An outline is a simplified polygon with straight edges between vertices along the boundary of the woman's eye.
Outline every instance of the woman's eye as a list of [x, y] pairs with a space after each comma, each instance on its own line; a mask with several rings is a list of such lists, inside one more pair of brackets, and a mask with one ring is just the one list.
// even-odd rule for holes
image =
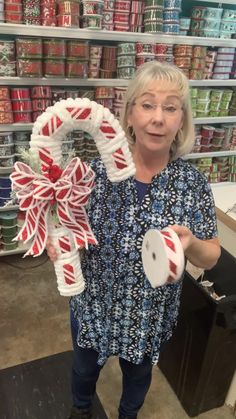
[[176, 112], [177, 108], [173, 105], [167, 105], [169, 106], [164, 106], [164, 110], [169, 113], [173, 113]]
[[148, 103], [143, 103], [142, 106], [144, 110], [149, 110], [153, 109], [153, 105], [152, 105]]

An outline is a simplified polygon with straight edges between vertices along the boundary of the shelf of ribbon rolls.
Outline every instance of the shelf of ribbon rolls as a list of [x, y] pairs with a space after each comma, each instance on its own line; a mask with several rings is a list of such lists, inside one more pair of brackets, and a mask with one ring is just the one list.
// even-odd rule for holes
[[[236, 121], [236, 116], [229, 116], [225, 117], [214, 117], [196, 118], [194, 119], [194, 123], [195, 125], [202, 124], [208, 124], [229, 123], [235, 123]], [[33, 126], [33, 123], [14, 123], [12, 124], [1, 124], [0, 127], [0, 131], [2, 132], [15, 131], [13, 132], [22, 131], [31, 131]]]
[[195, 125], [204, 124], [210, 124], [227, 123], [235, 123], [236, 121], [236, 116], [227, 116], [225, 117], [210, 117], [194, 118], [194, 123]]
[[[111, 87], [127, 87], [129, 82], [129, 79], [111, 79], [93, 78], [89, 79], [83, 78], [46, 78], [8, 77], [0, 77], [0, 85], [9, 86], [33, 86], [37, 85], [50, 86], [59, 86], [92, 87], [98, 87], [102, 86]], [[236, 85], [236, 80], [233, 79], [229, 80], [224, 80], [216, 85], [226, 85], [231, 86]], [[205, 80], [205, 85], [209, 86], [208, 80]], [[218, 82], [221, 80], [211, 80]], [[223, 83], [227, 81], [229, 83]]]
[[215, 0], [194, 0], [195, 2], [208, 3], [222, 4], [235, 5], [235, 0], [217, 0], [219, 1]]
[[76, 28], [53, 27], [30, 25], [0, 23], [0, 31], [1, 35], [10, 35], [17, 36], [21, 35], [26, 36], [45, 37], [49, 37], [69, 39], [94, 40], [98, 41], [129, 42], [144, 42], [142, 43], [155, 42], [169, 44], [175, 44], [198, 45], [208, 46], [235, 47], [235, 39], [216, 38], [212, 38], [189, 36], [184, 36], [180, 35], [176, 36], [170, 35], [147, 33], [112, 31], [105, 31], [91, 30]]
[[29, 248], [30, 247], [28, 243], [27, 245], [25, 244], [20, 245], [22, 244], [20, 244], [16, 249], [8, 250], [1, 250], [0, 248], [0, 256], [6, 256], [10, 255], [15, 254], [25, 253]]
[[223, 151], [208, 152], [204, 152], [194, 153], [188, 154], [183, 157], [185, 160], [202, 158], [215, 157], [221, 157], [232, 156], [236, 155], [236, 150], [221, 150]]
[[3, 212], [10, 211], [14, 211], [18, 210], [19, 206], [18, 208], [18, 205], [7, 205], [9, 206], [1, 207], [0, 208], [0, 213]]
[[[88, 79], [76, 78], [72, 79], [66, 78], [41, 78], [7, 77], [0, 77], [0, 85], [5, 86], [32, 86], [36, 85], [51, 86], [70, 86], [97, 87], [101, 86], [112, 87], [127, 87], [129, 83], [129, 79], [103, 79], [99, 78], [95, 79]], [[189, 80], [189, 85], [193, 87], [203, 86], [201, 87], [226, 86], [224, 87], [236, 86], [236, 79], [221, 80], [213, 79], [206, 79], [204, 80]]]

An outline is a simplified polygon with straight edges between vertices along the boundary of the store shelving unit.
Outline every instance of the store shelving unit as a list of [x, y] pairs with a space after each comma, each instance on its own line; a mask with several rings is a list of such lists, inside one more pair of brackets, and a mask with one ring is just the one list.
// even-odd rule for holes
[[[10, 77], [0, 77], [0, 86], [28, 86], [41, 85], [48, 86], [46, 85], [54, 86], [75, 87], [97, 87], [101, 86], [114, 87], [128, 87], [129, 79], [104, 79], [98, 78], [94, 79], [66, 78], [32, 78]], [[223, 80], [209, 79], [204, 80], [190, 80], [189, 85], [193, 87], [232, 87], [236, 86], [236, 79]]]
[[[236, 47], [235, 39], [207, 38], [188, 36], [175, 36], [160, 34], [125, 32], [99, 30], [91, 30], [76, 28], [52, 27], [16, 24], [0, 23], [0, 34], [4, 37], [30, 37], [75, 39], [86, 40], [98, 43], [116, 44], [119, 42], [131, 42], [154, 43], [178, 44], [221, 47]], [[31, 78], [9, 77], [0, 77], [0, 85], [11, 86], [23, 86], [44, 85], [69, 87], [96, 87], [101, 86], [114, 87], [126, 87], [130, 81], [125, 79], [94, 79], [62, 78]], [[190, 80], [189, 85], [195, 87], [223, 87], [228, 88], [236, 87], [236, 79], [226, 80]], [[227, 116], [229, 117], [211, 118], [194, 118], [194, 124], [207, 124], [232, 123], [236, 123], [236, 116]], [[186, 159], [194, 159], [206, 157], [225, 156], [236, 155], [236, 150], [234, 151], [226, 151], [202, 153], [193, 153], [185, 156]], [[0, 125], [0, 131], [4, 132], [11, 131], [31, 131], [33, 124], [16, 124], [9, 125]], [[229, 4], [235, 4], [235, 0], [225, 0], [217, 1], [209, 0], [206, 2], [203, 0], [194, 0], [202, 3]], [[0, 251], [0, 256], [8, 254], [18, 253], [26, 251], [26, 247], [22, 246], [17, 249], [10, 251]], [[0, 173], [10, 173], [11, 168], [2, 169]], [[17, 206], [10, 208], [9, 206], [6, 210], [16, 210]]]
[[217, 157], [232, 156], [236, 155], [236, 150], [226, 150], [224, 151], [207, 152], [197, 153], [193, 153], [185, 155], [184, 158], [186, 160], [203, 158], [212, 157]]
[[235, 5], [235, 0], [217, 0], [219, 1], [215, 0], [193, 0], [196, 2], [207, 3], [205, 2], [209, 3], [213, 3], [217, 5], [218, 4], [234, 5]]
[[140, 33], [99, 30], [91, 30], [76, 28], [51, 27], [32, 25], [11, 24], [5, 23], [0, 23], [0, 34], [2, 35], [19, 36], [52, 38], [75, 39], [96, 41], [119, 42], [131, 42], [154, 43], [177, 44], [212, 46], [216, 47], [221, 46], [235, 47], [235, 39], [208, 38], [202, 37], [184, 36], [178, 35], [176, 36], [160, 34]]
[[[232, 123], [236, 122], [236, 116], [228, 116], [224, 117], [214, 117], [216, 118], [211, 117], [197, 118], [194, 119], [194, 123], [195, 125], [204, 124], [213, 124], [228, 123]], [[29, 123], [25, 124], [21, 123], [15, 123], [10, 125], [8, 124], [2, 124], [0, 127], [0, 131], [2, 132], [15, 131], [13, 132], [24, 131], [31, 131], [33, 126], [33, 123]], [[235, 153], [236, 155], [236, 150]]]
[[18, 205], [9, 205], [5, 207], [0, 207], [0, 213], [6, 211], [11, 211], [16, 210], [18, 209]]
[[20, 243], [16, 249], [12, 250], [0, 250], [0, 256], [6, 256], [15, 254], [19, 254], [27, 252], [27, 251], [29, 248], [30, 247], [26, 244]]
[[[23, 242], [20, 242], [17, 248], [12, 250], [0, 250], [0, 256], [8, 256], [8, 255], [24, 253], [28, 250], [29, 246], [28, 244], [24, 244]], [[9, 205], [5, 207], [0, 207], [0, 214], [1, 212], [10, 211], [17, 211], [19, 207], [17, 206], [19, 205]]]

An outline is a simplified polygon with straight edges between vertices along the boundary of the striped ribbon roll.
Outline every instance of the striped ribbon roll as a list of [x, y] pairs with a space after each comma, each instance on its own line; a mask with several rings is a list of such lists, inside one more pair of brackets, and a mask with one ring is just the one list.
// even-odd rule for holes
[[180, 241], [176, 233], [172, 229], [168, 227], [160, 231], [153, 229], [148, 230], [144, 236], [142, 246], [142, 257], [143, 267], [146, 275], [153, 288], [169, 283], [175, 283], [181, 278], [184, 268], [184, 252]]

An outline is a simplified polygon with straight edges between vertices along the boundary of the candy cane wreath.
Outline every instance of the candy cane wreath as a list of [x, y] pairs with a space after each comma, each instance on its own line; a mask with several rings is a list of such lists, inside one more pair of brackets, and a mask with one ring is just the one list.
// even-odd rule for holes
[[[106, 168], [108, 177], [111, 182], [119, 182], [135, 174], [135, 168], [124, 132], [118, 122], [108, 109], [86, 98], [63, 100], [48, 108], [34, 123], [30, 144], [30, 153], [39, 160], [40, 173], [36, 173], [31, 167], [22, 162], [15, 163], [14, 170], [11, 175], [12, 189], [16, 192], [20, 209], [26, 212], [25, 222], [15, 239], [27, 242], [32, 239], [31, 247], [24, 256], [30, 255], [39, 256], [45, 248], [47, 237], [50, 235], [59, 255], [57, 260], [54, 264], [57, 277], [58, 289], [61, 295], [69, 296], [81, 293], [84, 289], [85, 284], [81, 269], [78, 249], [88, 248], [88, 244], [97, 244], [96, 240], [89, 225], [85, 208], [94, 183], [94, 171], [78, 158], [73, 158], [64, 170], [60, 166], [62, 159], [62, 141], [69, 132], [79, 129], [88, 132], [94, 139], [102, 160]], [[57, 217], [57, 222], [54, 221], [53, 212]]]

